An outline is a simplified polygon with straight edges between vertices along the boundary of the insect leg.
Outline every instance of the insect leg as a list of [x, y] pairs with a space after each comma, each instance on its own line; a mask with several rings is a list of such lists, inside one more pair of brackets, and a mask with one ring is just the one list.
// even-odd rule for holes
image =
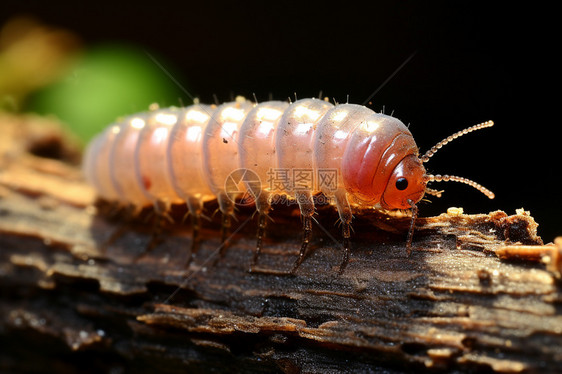
[[200, 199], [191, 196], [187, 198], [186, 202], [189, 212], [191, 216], [192, 228], [192, 240], [191, 245], [188, 256], [186, 267], [192, 262], [196, 253], [199, 248], [200, 242], [200, 220], [202, 209], [202, 205]]
[[413, 201], [408, 199], [408, 203], [409, 203], [412, 209], [412, 218], [411, 220], [407, 238], [406, 247], [408, 256], [410, 256], [412, 251], [413, 232], [414, 232], [415, 221], [417, 217], [418, 212], [418, 208], [417, 207]]
[[310, 239], [312, 231], [312, 218], [311, 218], [314, 213], [314, 202], [311, 195], [310, 191], [296, 191], [296, 198], [299, 205], [303, 222], [303, 237], [299, 255], [293, 266], [293, 267], [290, 273], [294, 274], [300, 265], [303, 261]]
[[223, 255], [229, 243], [228, 242], [228, 235], [230, 231], [231, 223], [231, 218], [230, 214], [226, 213], [222, 213], [221, 226], [221, 239], [222, 247], [220, 253], [221, 257]]
[[155, 247], [163, 241], [162, 237], [161, 239], [162, 229], [162, 216], [158, 214], [156, 214], [154, 218], [153, 225], [151, 232], [152, 232], [151, 238], [147, 245], [145, 249], [146, 252], [148, 252], [155, 248]]
[[338, 274], [341, 275], [346, 267], [349, 260], [350, 245], [349, 241], [350, 237], [350, 224], [352, 219], [352, 215], [351, 208], [347, 199], [346, 194], [344, 190], [338, 190], [335, 194], [337, 208], [342, 226], [343, 246], [344, 254], [342, 262], [339, 269]]
[[158, 200], [154, 202], [154, 215], [155, 215], [151, 232], [152, 232], [151, 238], [146, 247], [145, 251], [147, 252], [151, 251], [155, 247], [163, 241], [162, 235], [164, 222], [163, 217], [171, 221], [172, 221], [171, 217], [165, 212], [169, 207], [163, 201]]
[[250, 273], [254, 271], [254, 269], [257, 264], [258, 258], [261, 252], [263, 238], [265, 234], [266, 221], [267, 215], [263, 213], [258, 213], [258, 228], [257, 235], [256, 248], [253, 255], [252, 261], [248, 270]]
[[228, 240], [228, 236], [230, 232], [231, 222], [231, 218], [234, 214], [234, 207], [233, 198], [229, 197], [226, 192], [221, 192], [217, 197], [222, 217], [221, 220], [221, 245], [219, 253], [219, 258], [222, 258], [229, 244]]
[[263, 239], [265, 235], [266, 221], [267, 215], [270, 209], [269, 197], [269, 193], [265, 191], [261, 191], [260, 195], [256, 201], [256, 208], [259, 214], [258, 219], [258, 224], [256, 247], [249, 270], [250, 274], [254, 268], [257, 264], [258, 258], [261, 252]]

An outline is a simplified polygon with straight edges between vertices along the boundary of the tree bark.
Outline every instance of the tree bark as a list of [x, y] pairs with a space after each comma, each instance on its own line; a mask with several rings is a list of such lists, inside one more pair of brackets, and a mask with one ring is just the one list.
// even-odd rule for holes
[[[75, 158], [74, 148], [57, 129], [45, 131], [53, 142], [58, 160], [31, 155], [46, 136], [28, 143], [35, 119], [2, 116], [0, 122], [8, 135], [0, 143], [0, 371], [27, 372], [270, 372], [300, 373], [355, 372], [559, 372], [562, 365], [562, 294], [560, 290], [560, 245], [543, 245], [532, 217], [522, 210], [511, 216], [501, 211], [468, 216], [458, 211], [416, 220], [412, 255], [407, 257], [405, 242], [409, 218], [369, 210], [356, 215], [353, 224], [351, 261], [341, 276], [337, 273], [343, 254], [334, 209], [319, 207], [308, 256], [293, 276], [286, 274], [297, 257], [303, 229], [295, 206], [274, 207], [257, 273], [248, 273], [256, 239], [257, 219], [250, 208], [239, 208], [229, 247], [220, 258], [219, 215], [203, 224], [200, 248], [188, 266], [191, 226], [181, 223], [186, 208], [174, 207], [171, 215], [176, 223], [164, 223], [157, 245], [145, 250], [154, 233], [154, 217], [146, 210], [140, 217], [126, 218], [122, 212], [111, 215], [112, 204], [96, 201], [93, 190], [82, 181], [77, 167], [66, 161]], [[205, 210], [210, 217], [216, 207], [209, 203]]]

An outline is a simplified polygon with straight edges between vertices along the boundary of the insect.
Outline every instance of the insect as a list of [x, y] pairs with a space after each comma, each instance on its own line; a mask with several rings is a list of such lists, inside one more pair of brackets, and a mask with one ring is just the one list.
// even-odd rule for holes
[[193, 245], [198, 239], [199, 224], [204, 202], [217, 199], [222, 218], [221, 238], [225, 242], [237, 199], [245, 192], [229, 184], [234, 174], [240, 176], [247, 194], [253, 198], [258, 215], [257, 243], [249, 271], [256, 266], [274, 196], [287, 195], [297, 201], [302, 218], [303, 236], [299, 254], [291, 270], [295, 272], [303, 260], [311, 237], [313, 215], [315, 211], [314, 196], [322, 192], [336, 208], [341, 222], [344, 254], [340, 269], [341, 274], [349, 259], [352, 210], [376, 206], [392, 210], [412, 210], [412, 216], [406, 247], [411, 252], [413, 230], [418, 210], [416, 205], [426, 193], [436, 195], [440, 193], [426, 186], [430, 182], [453, 181], [468, 184], [493, 199], [495, 194], [476, 182], [457, 176], [428, 174], [423, 166], [441, 147], [462, 135], [494, 125], [489, 121], [473, 126], [447, 137], [421, 156], [411, 133], [401, 121], [391, 116], [375, 112], [364, 106], [349, 103], [335, 105], [321, 99], [302, 99], [294, 102], [268, 101], [257, 104], [238, 96], [235, 101], [216, 106], [196, 104], [183, 108], [158, 109], [133, 115], [111, 125], [88, 144], [83, 163], [83, 173], [102, 198], [139, 208], [152, 204], [157, 214], [164, 216], [172, 204], [186, 203], [193, 222]]

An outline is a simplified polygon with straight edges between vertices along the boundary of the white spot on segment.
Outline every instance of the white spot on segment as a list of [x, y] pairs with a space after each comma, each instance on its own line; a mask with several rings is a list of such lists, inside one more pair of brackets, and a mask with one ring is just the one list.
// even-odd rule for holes
[[334, 122], [340, 122], [344, 120], [348, 115], [348, 112], [344, 111], [337, 112], [339, 113], [334, 114], [333, 119]]
[[257, 134], [263, 137], [267, 137], [273, 129], [274, 127], [274, 122], [264, 121], [258, 127], [256, 131]]
[[348, 136], [348, 132], [340, 130], [338, 130], [333, 134], [334, 138], [338, 140], [342, 140], [346, 138]]
[[196, 110], [189, 110], [184, 118], [188, 121], [194, 121], [200, 123], [204, 123], [208, 121], [210, 117], [209, 115], [203, 112]]
[[177, 115], [173, 114], [165, 113], [158, 113], [155, 117], [155, 119], [158, 123], [170, 126], [174, 125], [177, 121]]
[[296, 107], [294, 113], [295, 117], [312, 119], [314, 121], [320, 117], [321, 113], [317, 110], [311, 109], [305, 106], [301, 105]]
[[145, 120], [141, 118], [135, 117], [130, 120], [130, 123], [133, 128], [140, 129], [144, 128], [145, 124]]
[[372, 121], [366, 121], [361, 124], [361, 129], [369, 133], [371, 133], [376, 132], [379, 127], [380, 127], [380, 123]]
[[254, 117], [260, 122], [255, 131], [260, 138], [264, 138], [268, 137], [271, 132], [274, 128], [276, 122], [282, 114], [284, 112], [276, 108], [260, 107]]
[[152, 143], [155, 144], [160, 144], [165, 141], [167, 140], [168, 132], [168, 128], [164, 127], [160, 127], [156, 129], [155, 129], [152, 136]]
[[279, 110], [271, 108], [263, 107], [258, 110], [256, 116], [259, 120], [266, 121], [273, 121], [277, 120], [282, 112]]
[[222, 117], [226, 119], [231, 119], [237, 121], [239, 121], [243, 119], [245, 115], [245, 111], [243, 110], [232, 107], [228, 107], [230, 108], [225, 108], [222, 113]]
[[186, 134], [186, 139], [190, 142], [198, 142], [201, 138], [202, 128], [199, 126], [192, 126], [187, 129]]
[[297, 135], [303, 135], [308, 133], [311, 129], [313, 125], [313, 123], [301, 123], [297, 125], [294, 131], [294, 134]]
[[225, 122], [221, 127], [221, 137], [224, 138], [229, 138], [234, 137], [235, 134], [238, 128], [238, 124], [234, 122]]

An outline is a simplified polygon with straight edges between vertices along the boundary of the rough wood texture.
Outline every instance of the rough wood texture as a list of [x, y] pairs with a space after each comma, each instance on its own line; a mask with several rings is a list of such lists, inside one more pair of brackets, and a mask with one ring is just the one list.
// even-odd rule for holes
[[[109, 218], [103, 203], [94, 208], [94, 191], [84, 185], [76, 168], [64, 162], [30, 155], [29, 136], [15, 136], [30, 119], [1, 118], [3, 129], [16, 121], [20, 129], [0, 142], [0, 371], [17, 372], [234, 372], [399, 372], [410, 371], [557, 372], [562, 366], [562, 294], [560, 290], [560, 245], [543, 246], [532, 217], [522, 211], [510, 216], [502, 212], [469, 216], [458, 212], [418, 220], [412, 257], [406, 257], [405, 236], [409, 218], [389, 217], [369, 211], [355, 220], [351, 261], [342, 276], [336, 275], [342, 254], [333, 210], [326, 208], [319, 211], [312, 251], [294, 276], [284, 275], [296, 257], [300, 236], [300, 221], [293, 207], [279, 207], [272, 215], [259, 273], [247, 273], [255, 242], [256, 223], [249, 210], [240, 209], [231, 247], [213, 266], [219, 244], [217, 222], [205, 223], [201, 246], [192, 265], [185, 267], [191, 238], [189, 225], [169, 225], [164, 228], [164, 240], [147, 253], [144, 249], [151, 238], [152, 225], [139, 218], [124, 226], [122, 217]], [[50, 141], [58, 156], [74, 158], [73, 147], [56, 141]], [[173, 216], [181, 218], [185, 211], [177, 206]]]

